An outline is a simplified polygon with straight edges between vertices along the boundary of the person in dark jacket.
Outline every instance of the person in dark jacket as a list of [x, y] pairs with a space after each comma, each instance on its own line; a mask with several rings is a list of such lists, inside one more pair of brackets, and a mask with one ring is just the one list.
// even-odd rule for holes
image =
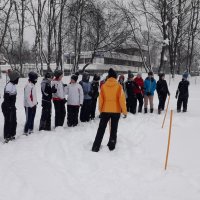
[[148, 77], [145, 79], [144, 84], [144, 113], [147, 113], [148, 100], [150, 104], [150, 113], [153, 113], [153, 102], [154, 92], [156, 89], [156, 82], [153, 76], [153, 72], [151, 70], [148, 74]]
[[[142, 75], [139, 71], [135, 79], [134, 80], [136, 84], [136, 87], [134, 93], [135, 91], [136, 97], [139, 103], [138, 109], [138, 113], [141, 113], [142, 111], [143, 104], [144, 92], [144, 81], [142, 77]], [[136, 107], [137, 105], [137, 101], [136, 102]]]
[[99, 84], [100, 76], [96, 74], [95, 74], [93, 78], [93, 80], [91, 84], [91, 91], [92, 99], [91, 108], [90, 112], [91, 111], [90, 115], [90, 119], [93, 120], [95, 117], [95, 113], [96, 109], [97, 99], [99, 95]]
[[52, 103], [51, 104], [52, 97], [52, 93], [54, 93], [58, 90], [55, 89], [55, 86], [51, 87], [51, 82], [53, 77], [53, 73], [51, 72], [47, 72], [45, 75], [45, 76], [41, 83], [42, 101], [42, 113], [40, 121], [39, 130], [51, 130], [51, 121]]
[[137, 100], [135, 92], [134, 92], [136, 88], [136, 85], [133, 79], [134, 77], [135, 76], [131, 73], [128, 74], [128, 79], [125, 83], [125, 89], [126, 97], [127, 111], [133, 114], [137, 113], [136, 112]]
[[165, 106], [165, 104], [167, 96], [168, 94], [170, 97], [170, 92], [169, 92], [167, 83], [165, 79], [165, 75], [164, 73], [160, 73], [159, 76], [159, 80], [157, 82], [156, 88], [158, 96], [159, 101], [158, 110], [158, 114], [161, 114], [161, 111], [164, 110]]
[[181, 112], [181, 108], [183, 104], [183, 112], [187, 112], [187, 107], [189, 95], [189, 90], [188, 90], [190, 82], [186, 79], [188, 78], [188, 73], [184, 73], [183, 76], [182, 81], [179, 82], [178, 88], [176, 94], [176, 98], [178, 98], [177, 103], [177, 112]]
[[123, 74], [122, 73], [119, 77], [118, 81], [122, 86], [123, 90], [125, 90], [125, 81], [124, 83], [125, 78]]
[[83, 90], [84, 98], [83, 104], [81, 108], [80, 115], [80, 121], [83, 122], [89, 122], [90, 118], [92, 99], [91, 90], [91, 83], [89, 81], [90, 77], [89, 73], [85, 72], [86, 73], [83, 73], [82, 77], [82, 81], [81, 81], [78, 83], [82, 86]]
[[10, 71], [12, 70], [8, 71], [8, 75], [10, 79], [10, 80], [6, 85], [4, 91], [4, 100], [2, 104], [2, 110], [4, 117], [4, 135], [5, 143], [7, 143], [11, 140], [14, 140], [15, 138], [17, 125], [16, 110], [16, 105], [15, 107], [17, 93], [16, 86], [18, 83], [20, 75], [17, 71]]

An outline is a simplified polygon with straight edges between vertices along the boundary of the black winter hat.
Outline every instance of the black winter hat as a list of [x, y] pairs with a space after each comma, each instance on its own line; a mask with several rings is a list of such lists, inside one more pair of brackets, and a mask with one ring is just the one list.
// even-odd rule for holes
[[59, 78], [62, 74], [63, 76], [63, 71], [59, 70], [55, 70], [54, 72], [54, 76], [57, 78]]
[[45, 77], [46, 78], [53, 78], [53, 73], [51, 72], [46, 72]]
[[78, 79], [78, 76], [75, 74], [74, 73], [71, 77], [71, 79], [73, 79], [76, 83]]
[[30, 81], [32, 82], [36, 82], [38, 78], [38, 74], [36, 72], [32, 71], [30, 72], [29, 72], [28, 76]]
[[100, 80], [100, 76], [98, 74], [94, 74], [93, 80], [95, 81], [99, 81]]
[[8, 73], [9, 78], [11, 82], [15, 81], [20, 78], [20, 75], [18, 71], [15, 70], [11, 71], [13, 70], [9, 70]]
[[117, 79], [117, 75], [116, 71], [112, 68], [111, 67], [108, 71], [108, 78], [112, 78], [110, 77]]
[[165, 73], [161, 72], [160, 74], [159, 72], [159, 78], [163, 78], [161, 77], [165, 76]]
[[79, 72], [78, 71], [74, 73], [76, 74], [74, 75], [79, 76]]
[[90, 78], [90, 76], [88, 72], [84, 72], [82, 75], [82, 81], [84, 82], [88, 82]]
[[153, 76], [153, 72], [151, 71], [149, 71], [148, 74], [149, 76]]
[[134, 74], [133, 73], [129, 73], [128, 75], [128, 79], [133, 78], [134, 78]]

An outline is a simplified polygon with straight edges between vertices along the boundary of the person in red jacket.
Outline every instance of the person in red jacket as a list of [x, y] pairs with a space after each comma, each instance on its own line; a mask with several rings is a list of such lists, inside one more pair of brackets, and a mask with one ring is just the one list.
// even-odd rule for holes
[[142, 112], [143, 103], [144, 89], [144, 81], [142, 77], [142, 75], [139, 71], [135, 79], [134, 80], [136, 84], [137, 87], [136, 88], [134, 92], [136, 95], [136, 97], [139, 103], [138, 110], [138, 112]]

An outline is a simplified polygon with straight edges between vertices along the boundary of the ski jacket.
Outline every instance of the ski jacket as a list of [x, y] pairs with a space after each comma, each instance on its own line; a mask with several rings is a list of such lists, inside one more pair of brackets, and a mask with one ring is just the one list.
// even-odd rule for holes
[[68, 95], [67, 99], [67, 103], [68, 105], [79, 106], [83, 104], [83, 90], [80, 84], [76, 83], [73, 83], [69, 84], [66, 88], [66, 95]]
[[189, 92], [188, 87], [189, 89], [189, 84], [190, 84], [188, 80], [182, 79], [183, 80], [179, 82], [178, 88], [176, 93], [176, 97], [178, 94], [180, 98], [181, 96], [182, 98], [187, 97], [189, 96]]
[[91, 83], [90, 82], [80, 81], [79, 83], [82, 87], [84, 96], [84, 100], [88, 100], [92, 99], [91, 88]]
[[97, 81], [92, 81], [91, 86], [91, 93], [92, 99], [97, 99], [99, 95], [99, 82]]
[[127, 114], [127, 110], [126, 105], [125, 95], [121, 85], [118, 83], [116, 79], [111, 77], [112, 78], [108, 78], [106, 82], [102, 85], [100, 92], [99, 99], [99, 109], [100, 113], [104, 112], [111, 113], [121, 113], [121, 112], [125, 115]]
[[154, 94], [155, 89], [156, 91], [156, 82], [154, 78], [151, 78], [147, 77], [144, 82], [144, 94], [148, 96], [153, 96]]
[[125, 90], [126, 98], [136, 98], [136, 95], [134, 91], [135, 91], [136, 87], [136, 83], [134, 81], [130, 80], [129, 80], [125, 82]]
[[15, 107], [16, 99], [17, 94], [16, 85], [11, 82], [8, 82], [5, 87], [4, 90], [4, 101], [3, 103], [7, 106], [5, 107], [11, 108]]
[[65, 96], [65, 89], [64, 89], [65, 87], [62, 81], [61, 80], [59, 81], [56, 79], [55, 78], [52, 82], [52, 88], [53, 86], [56, 90], [56, 92], [52, 94], [53, 99], [55, 102], [55, 100], [57, 101], [64, 100]]
[[140, 77], [141, 78], [136, 77], [134, 80], [136, 84], [136, 86], [135, 91], [134, 89], [135, 94], [141, 94], [139, 93], [144, 94], [144, 80]]
[[30, 82], [28, 82], [25, 87], [24, 90], [24, 105], [25, 107], [29, 107], [31, 108], [37, 105], [37, 101], [36, 88], [34, 84]]
[[51, 86], [51, 81], [47, 79], [43, 79], [41, 83], [42, 100], [43, 101], [51, 102], [52, 97], [52, 93], [55, 93], [56, 92], [56, 88], [55, 91]]
[[169, 95], [170, 94], [168, 88], [168, 86], [166, 80], [159, 79], [157, 82], [156, 89], [159, 97], [160, 96], [166, 96], [168, 94]]

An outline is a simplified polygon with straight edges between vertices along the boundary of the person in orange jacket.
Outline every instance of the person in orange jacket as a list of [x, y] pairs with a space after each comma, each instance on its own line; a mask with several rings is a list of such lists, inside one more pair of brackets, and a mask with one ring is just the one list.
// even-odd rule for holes
[[99, 97], [99, 110], [101, 114], [101, 118], [100, 121], [95, 140], [92, 147], [92, 151], [94, 152], [98, 152], [104, 135], [107, 124], [111, 119], [111, 129], [109, 141], [107, 146], [111, 151], [115, 149], [115, 147], [117, 139], [117, 134], [118, 124], [121, 112], [122, 114], [123, 112], [125, 119], [127, 115], [127, 112], [125, 96], [122, 86], [117, 82], [117, 74], [111, 67], [108, 72], [108, 78], [107, 80], [102, 86]]

